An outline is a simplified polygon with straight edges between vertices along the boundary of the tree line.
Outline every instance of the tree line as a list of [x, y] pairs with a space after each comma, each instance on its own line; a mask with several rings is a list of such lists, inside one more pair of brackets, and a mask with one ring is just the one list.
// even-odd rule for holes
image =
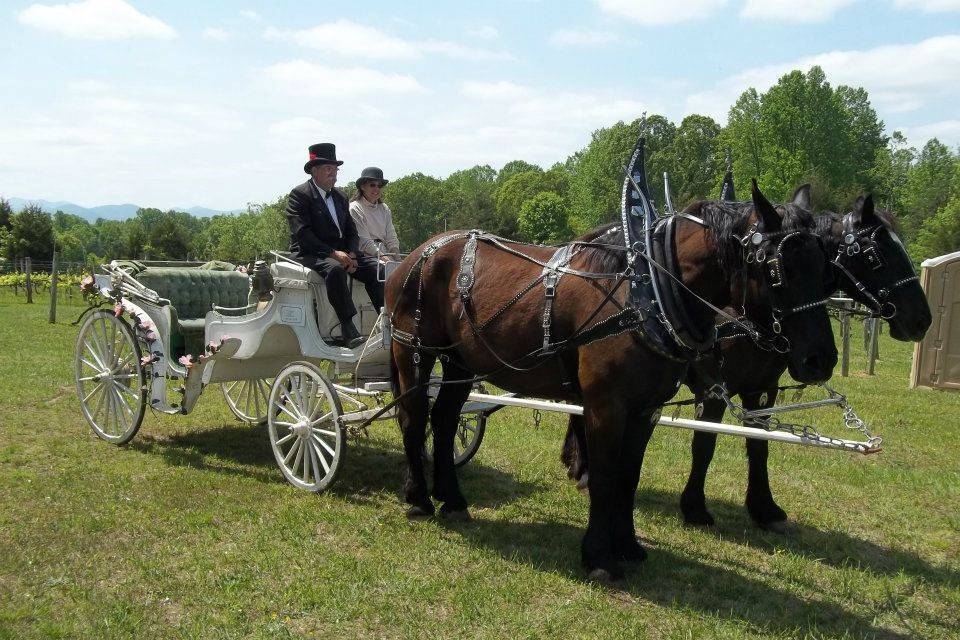
[[[882, 207], [898, 215], [910, 253], [915, 260], [960, 250], [960, 154], [933, 138], [919, 149], [910, 147], [898, 131], [887, 137], [865, 89], [831, 85], [818, 66], [807, 72], [792, 71], [763, 93], [750, 87], [730, 108], [726, 127], [705, 115], [690, 114], [678, 124], [661, 115], [652, 114], [595, 131], [586, 147], [547, 169], [518, 159], [496, 169], [485, 164], [457, 171], [442, 179], [416, 172], [394, 180], [383, 190], [403, 247], [408, 251], [444, 229], [480, 228], [508, 237], [539, 243], [559, 243], [618, 216], [623, 167], [639, 135], [646, 137], [647, 173], [656, 204], [664, 203], [663, 172], [670, 175], [670, 197], [678, 209], [700, 199], [718, 197], [720, 182], [728, 161], [732, 162], [738, 195], [745, 196], [754, 177], [771, 200], [785, 200], [800, 183], [811, 182], [817, 210], [847, 211], [861, 193], [873, 193]], [[92, 224], [77, 216], [59, 212], [49, 216], [33, 205], [14, 215], [7, 202], [0, 199], [0, 251], [7, 260], [26, 256], [48, 260], [55, 244], [61, 259], [91, 263], [117, 258], [170, 259], [216, 259], [242, 263], [288, 246], [284, 196], [274, 202], [249, 206], [243, 214], [200, 218], [181, 212], [144, 208], [125, 221], [98, 220]]]

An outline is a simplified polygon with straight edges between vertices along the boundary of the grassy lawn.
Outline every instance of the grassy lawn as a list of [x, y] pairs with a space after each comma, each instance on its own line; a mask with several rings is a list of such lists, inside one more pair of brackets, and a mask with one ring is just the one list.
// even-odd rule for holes
[[[217, 389], [209, 389], [191, 416], [150, 416], [133, 442], [120, 448], [96, 439], [80, 415], [72, 380], [76, 307], [62, 306], [59, 325], [48, 325], [44, 295], [31, 307], [10, 296], [0, 298], [0, 638], [255, 637], [395, 637], [734, 638], [747, 637], [958, 638], [960, 629], [960, 394], [906, 389], [912, 347], [883, 338], [877, 377], [856, 374], [833, 382], [886, 439], [884, 453], [868, 457], [771, 444], [771, 476], [775, 495], [797, 525], [789, 535], [756, 530], [742, 506], [747, 472], [742, 440], [721, 436], [707, 489], [717, 526], [708, 530], [683, 527], [677, 503], [689, 466], [690, 433], [660, 427], [649, 448], [634, 515], [651, 557], [631, 570], [622, 591], [588, 583], [579, 565], [579, 542], [586, 520], [586, 500], [567, 479], [557, 457], [566, 422], [550, 414], [536, 431], [529, 411], [503, 410], [492, 419], [480, 453], [460, 474], [474, 517], [472, 523], [408, 522], [399, 498], [405, 466], [395, 423], [378, 423], [368, 439], [350, 443], [345, 467], [333, 489], [319, 496], [296, 490], [284, 481], [274, 462], [264, 428], [247, 428], [233, 419]], [[843, 431], [835, 411], [819, 417], [836, 435]], [[865, 370], [861, 349], [855, 345], [852, 372]]]

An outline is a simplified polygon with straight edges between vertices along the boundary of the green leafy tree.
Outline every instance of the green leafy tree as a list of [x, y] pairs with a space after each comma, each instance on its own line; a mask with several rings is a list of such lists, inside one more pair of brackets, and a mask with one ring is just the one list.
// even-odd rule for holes
[[53, 229], [50, 215], [42, 210], [38, 205], [30, 204], [18, 213], [12, 216], [10, 230], [4, 246], [6, 259], [11, 260], [29, 257], [35, 260], [48, 260], [52, 258], [54, 243]]
[[503, 166], [497, 174], [495, 181], [497, 190], [510, 178], [517, 174], [531, 171], [543, 173], [543, 169], [540, 167], [522, 160], [515, 160], [507, 163]]
[[686, 117], [677, 129], [676, 134], [669, 145], [659, 152], [658, 157], [668, 169], [673, 202], [679, 211], [693, 201], [703, 199], [718, 188], [723, 169], [723, 155], [718, 145], [721, 128], [711, 117], [694, 114]]
[[917, 154], [916, 149], [908, 146], [906, 139], [900, 131], [894, 131], [887, 145], [877, 150], [873, 164], [869, 171], [867, 182], [872, 185], [872, 189], [867, 189], [873, 192], [881, 208], [894, 212], [901, 216], [905, 210], [904, 197], [910, 168]]
[[489, 165], [478, 165], [469, 169], [454, 172], [443, 181], [443, 206], [449, 227], [463, 229], [480, 228], [496, 233], [500, 233], [494, 202], [494, 196], [496, 173]]
[[387, 186], [382, 197], [391, 209], [394, 224], [403, 250], [408, 251], [423, 243], [428, 238], [444, 230], [443, 182], [435, 178], [418, 172], [400, 178]]
[[554, 168], [545, 172], [539, 168], [515, 173], [501, 184], [495, 195], [495, 203], [497, 218], [497, 233], [506, 237], [512, 237], [517, 233], [519, 213], [525, 203], [539, 193], [544, 192], [554, 193], [562, 198], [566, 196], [569, 186], [569, 174], [561, 168]]
[[960, 251], [960, 195], [950, 200], [933, 215], [925, 220], [917, 234], [915, 242], [910, 245], [910, 252], [913, 258], [917, 261], [953, 252]]
[[662, 183], [654, 178], [670, 168], [666, 164], [670, 155], [662, 153], [672, 142], [676, 134], [676, 126], [663, 116], [655, 115], [626, 124], [619, 122], [609, 128], [595, 131], [588, 146], [577, 154], [576, 160], [569, 163], [575, 166], [575, 172], [569, 187], [570, 209], [573, 215], [571, 222], [576, 232], [581, 232], [611, 220], [619, 215], [621, 189], [624, 177], [623, 169], [639, 137], [643, 134], [646, 146], [647, 170], [652, 195], [659, 204], [663, 201]]
[[903, 201], [904, 208], [903, 223], [909, 239], [923, 227], [925, 221], [936, 214], [947, 203], [950, 198], [956, 171], [957, 159], [945, 145], [934, 138], [926, 143], [908, 172]]
[[537, 194], [523, 204], [519, 217], [519, 230], [521, 239], [537, 243], [556, 243], [569, 240], [573, 233], [569, 224], [566, 204], [563, 198], [552, 192], [542, 192]]
[[0, 226], [8, 231], [11, 227], [11, 219], [14, 214], [11, 206], [8, 200], [0, 197]]

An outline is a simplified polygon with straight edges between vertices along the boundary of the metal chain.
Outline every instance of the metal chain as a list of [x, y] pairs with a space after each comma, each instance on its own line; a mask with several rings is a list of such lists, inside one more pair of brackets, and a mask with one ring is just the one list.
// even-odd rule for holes
[[[844, 395], [837, 392], [823, 382], [819, 386], [825, 389], [830, 398], [836, 400], [843, 413], [844, 426], [850, 430], [856, 431], [866, 438], [866, 442], [852, 442], [822, 434], [813, 426], [782, 421], [774, 416], [750, 417], [746, 409], [740, 404], [734, 402], [722, 384], [717, 384], [711, 389], [710, 394], [724, 401], [733, 416], [745, 425], [763, 429], [767, 431], [783, 431], [805, 439], [813, 440], [866, 454], [879, 451], [883, 440], [881, 436], [873, 435], [866, 424], [857, 414]], [[795, 393], [802, 393], [802, 386]]]

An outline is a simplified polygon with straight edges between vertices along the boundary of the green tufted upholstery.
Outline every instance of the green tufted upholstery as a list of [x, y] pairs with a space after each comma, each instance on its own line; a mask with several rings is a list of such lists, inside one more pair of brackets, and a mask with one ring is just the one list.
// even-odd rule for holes
[[204, 337], [204, 318], [214, 305], [233, 308], [247, 306], [250, 280], [247, 275], [239, 272], [177, 267], [150, 267], [135, 275], [137, 280], [171, 302], [173, 316], [179, 336], [172, 336], [176, 352], [199, 353]]

